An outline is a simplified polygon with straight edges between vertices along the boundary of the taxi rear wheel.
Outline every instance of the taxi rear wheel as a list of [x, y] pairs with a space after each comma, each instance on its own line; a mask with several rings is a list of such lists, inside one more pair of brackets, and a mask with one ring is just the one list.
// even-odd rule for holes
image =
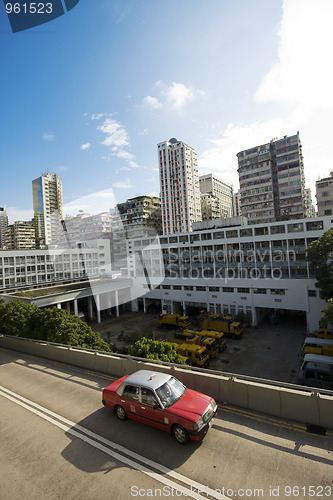
[[115, 412], [119, 420], [124, 421], [127, 419], [127, 416], [125, 411], [123, 407], [119, 405], [115, 408]]
[[186, 444], [189, 440], [189, 436], [187, 432], [183, 427], [179, 425], [175, 425], [173, 428], [173, 435], [176, 440], [179, 444]]

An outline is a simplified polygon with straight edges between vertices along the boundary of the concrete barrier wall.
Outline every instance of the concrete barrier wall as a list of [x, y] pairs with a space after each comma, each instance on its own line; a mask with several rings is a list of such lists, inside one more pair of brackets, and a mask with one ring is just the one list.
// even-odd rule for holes
[[251, 380], [247, 377], [208, 372], [202, 369], [193, 369], [160, 363], [149, 362], [128, 356], [122, 356], [38, 341], [7, 336], [0, 336], [0, 347], [14, 350], [84, 368], [109, 374], [118, 378], [126, 374], [130, 374], [141, 369], [168, 372], [176, 377], [189, 387], [210, 395], [219, 402], [229, 404], [279, 417], [293, 420], [307, 424], [317, 425], [326, 428], [333, 428], [333, 394], [321, 393], [318, 389], [304, 388], [290, 384], [270, 383], [264, 380]]

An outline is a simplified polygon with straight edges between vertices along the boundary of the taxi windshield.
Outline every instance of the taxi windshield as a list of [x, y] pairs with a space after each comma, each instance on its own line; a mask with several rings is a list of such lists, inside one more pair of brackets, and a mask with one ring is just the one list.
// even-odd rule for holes
[[156, 389], [156, 393], [160, 400], [164, 408], [166, 408], [172, 405], [180, 399], [184, 395], [186, 391], [186, 387], [179, 381], [172, 377], [168, 381], [158, 388]]

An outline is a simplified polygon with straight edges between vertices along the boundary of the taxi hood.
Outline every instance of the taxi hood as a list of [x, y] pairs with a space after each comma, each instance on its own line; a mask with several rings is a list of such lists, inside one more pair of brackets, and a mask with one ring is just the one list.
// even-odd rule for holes
[[177, 415], [185, 418], [190, 420], [194, 422], [198, 420], [205, 413], [209, 407], [211, 403], [214, 403], [214, 399], [211, 397], [190, 389], [187, 389], [184, 395], [174, 404], [166, 409], [169, 411]]

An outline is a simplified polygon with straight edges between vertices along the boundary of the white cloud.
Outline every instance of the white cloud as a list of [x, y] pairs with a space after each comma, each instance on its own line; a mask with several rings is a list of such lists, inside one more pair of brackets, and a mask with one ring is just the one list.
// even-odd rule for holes
[[112, 115], [112, 113], [100, 113], [98, 114], [92, 114], [91, 117], [92, 120], [99, 120], [104, 117], [111, 117]]
[[129, 145], [129, 138], [126, 130], [120, 123], [113, 119], [107, 118], [101, 126], [97, 127], [97, 129], [103, 132], [107, 136], [102, 143], [107, 146], [111, 146], [122, 147]]
[[146, 96], [143, 100], [146, 105], [154, 109], [158, 109], [162, 108], [162, 103], [155, 97], [150, 96]]
[[55, 135], [44, 132], [42, 138], [43, 136], [43, 140], [47, 142], [51, 142], [55, 141]]
[[140, 167], [135, 160], [135, 156], [133, 154], [126, 150], [126, 146], [130, 146], [130, 140], [125, 127], [119, 122], [113, 119], [107, 118], [102, 125], [96, 128], [108, 136], [102, 143], [104, 145], [110, 148], [111, 154], [102, 156], [102, 160], [111, 161], [113, 157], [117, 157], [121, 159], [126, 161], [127, 165], [132, 169]]
[[123, 150], [121, 150], [117, 152], [116, 151], [115, 155], [120, 158], [125, 159], [131, 168], [139, 168], [139, 165], [136, 163], [135, 158], [133, 154]]
[[89, 150], [91, 148], [91, 144], [89, 141], [88, 143], [82, 144], [80, 147], [80, 149], [85, 150]]
[[283, 16], [279, 32], [280, 40], [278, 54], [278, 60], [262, 81], [255, 97], [258, 102], [279, 101], [288, 103], [294, 106], [300, 105], [310, 109], [333, 107], [333, 73], [330, 61], [331, 50], [333, 46], [333, 32], [332, 28], [333, 4], [332, 0], [319, 0], [315, 2], [311, 0], [283, 0]]
[[178, 109], [190, 102], [194, 100], [194, 91], [189, 87], [187, 87], [182, 83], [173, 82], [170, 86], [166, 88], [163, 92], [166, 97], [169, 104], [174, 108]]
[[199, 159], [200, 172], [213, 172], [233, 184], [238, 185], [237, 161], [236, 154], [240, 151], [268, 142], [275, 137], [281, 138], [284, 134], [291, 135], [299, 131], [303, 149], [306, 183], [312, 190], [313, 196], [316, 178], [328, 175], [331, 169], [329, 165], [332, 123], [333, 119], [333, 71], [330, 62], [333, 43], [333, 31], [330, 26], [333, 15], [333, 4], [331, 0], [283, 0], [283, 13], [279, 31], [278, 59], [273, 63], [271, 69], [260, 82], [254, 97], [260, 107], [269, 102], [282, 104], [280, 114], [270, 120], [241, 124], [229, 123], [222, 136], [213, 141], [213, 147], [204, 152]]
[[173, 82], [169, 86], [160, 80], [155, 83], [155, 90], [159, 93], [159, 98], [148, 95], [143, 100], [145, 105], [153, 109], [160, 109], [164, 108], [176, 110], [181, 108], [199, 98], [205, 97], [208, 94], [204, 91], [191, 86], [187, 86], [183, 83], [179, 82]]

